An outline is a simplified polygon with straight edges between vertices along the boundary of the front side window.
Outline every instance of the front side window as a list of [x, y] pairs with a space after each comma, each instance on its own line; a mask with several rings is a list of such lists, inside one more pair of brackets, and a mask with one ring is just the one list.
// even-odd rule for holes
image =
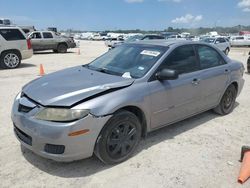
[[216, 43], [222, 43], [226, 42], [224, 38], [218, 38], [216, 41]]
[[144, 76], [166, 51], [169, 47], [149, 45], [127, 44], [125, 44], [111, 50], [102, 56], [98, 58], [91, 63], [86, 66], [87, 68], [106, 73], [111, 74], [117, 75], [129, 78], [140, 78]]
[[24, 40], [25, 38], [23, 34], [17, 29], [0, 29], [0, 36], [1, 34], [3, 38], [8, 41], [20, 40]]
[[164, 63], [163, 62], [162, 68], [164, 68], [178, 71], [179, 74], [187, 73], [196, 71], [197, 69], [198, 71], [198, 65], [194, 49], [192, 45], [186, 45], [177, 48], [169, 55]]
[[214, 67], [225, 64], [225, 62], [219, 53], [215, 50], [210, 47], [201, 45], [200, 45], [198, 46], [197, 47], [197, 51], [200, 61], [200, 65], [201, 69], [205, 69], [209, 68]]
[[43, 32], [43, 38], [47, 39], [48, 38], [53, 38], [53, 37], [52, 33], [48, 32]]
[[41, 34], [38, 32], [34, 33], [33, 33], [30, 38], [33, 39], [41, 39]]

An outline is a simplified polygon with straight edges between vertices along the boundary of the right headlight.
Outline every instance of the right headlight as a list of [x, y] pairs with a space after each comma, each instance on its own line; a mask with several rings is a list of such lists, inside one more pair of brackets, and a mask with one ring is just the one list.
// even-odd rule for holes
[[35, 116], [36, 120], [37, 119], [48, 121], [63, 122], [68, 122], [78, 120], [85, 117], [89, 114], [89, 110], [74, 109], [58, 108], [44, 108], [44, 109], [38, 112]]

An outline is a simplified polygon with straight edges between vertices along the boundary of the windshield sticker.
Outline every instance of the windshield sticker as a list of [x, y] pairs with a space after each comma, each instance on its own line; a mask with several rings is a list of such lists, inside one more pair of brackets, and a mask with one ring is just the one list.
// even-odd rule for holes
[[130, 74], [130, 72], [126, 72], [121, 76], [124, 78], [132, 78]]
[[142, 71], [143, 69], [144, 71], [144, 67], [140, 66], [137, 68]]
[[156, 57], [160, 55], [160, 52], [156, 51], [144, 50], [139, 54], [144, 55], [152, 56]]

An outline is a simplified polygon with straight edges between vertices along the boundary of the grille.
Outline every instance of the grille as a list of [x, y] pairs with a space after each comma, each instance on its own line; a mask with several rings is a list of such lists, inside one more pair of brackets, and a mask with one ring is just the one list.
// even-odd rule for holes
[[32, 144], [32, 137], [28, 135], [19, 129], [15, 126], [14, 127], [14, 131], [18, 138], [25, 143], [31, 146]]
[[65, 147], [64, 145], [58, 145], [46, 144], [44, 148], [44, 151], [48, 153], [55, 154], [63, 154], [64, 153]]
[[33, 109], [32, 107], [28, 107], [21, 104], [19, 104], [18, 109], [19, 112], [27, 113]]

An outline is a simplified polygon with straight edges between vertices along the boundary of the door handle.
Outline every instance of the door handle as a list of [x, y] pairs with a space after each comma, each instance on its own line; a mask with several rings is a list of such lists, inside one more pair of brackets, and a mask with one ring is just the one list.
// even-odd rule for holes
[[225, 69], [224, 72], [226, 74], [228, 74], [230, 72], [229, 69]]
[[194, 78], [192, 81], [193, 86], [194, 85], [198, 85], [200, 83], [200, 79]]

